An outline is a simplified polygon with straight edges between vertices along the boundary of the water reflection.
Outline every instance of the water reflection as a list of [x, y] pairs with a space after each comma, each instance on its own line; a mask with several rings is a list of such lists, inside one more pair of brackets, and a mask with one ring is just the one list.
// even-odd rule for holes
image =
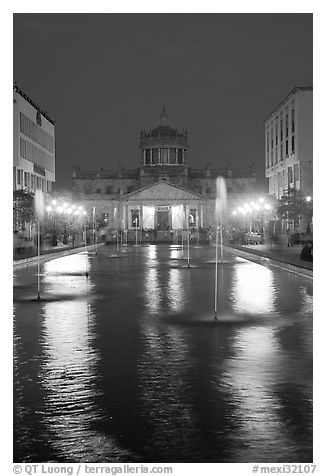
[[[237, 429], [232, 436], [233, 461], [270, 461], [270, 455], [273, 454], [273, 461], [284, 461], [289, 455], [289, 450], [291, 443], [286, 422], [280, 418], [279, 411], [281, 404], [273, 388], [278, 379], [278, 374], [282, 372], [282, 362], [279, 352], [279, 347], [274, 335], [274, 329], [259, 327], [239, 330], [235, 333], [233, 340], [234, 356], [226, 361], [226, 365], [222, 377], [222, 383], [227, 397], [233, 404], [232, 418], [235, 422]], [[281, 453], [284, 447], [284, 454]]]
[[180, 251], [179, 247], [175, 248], [172, 248], [171, 246], [170, 251], [170, 258], [171, 260], [176, 259], [178, 259], [180, 256]]
[[[88, 301], [94, 284], [90, 279], [76, 278], [69, 285], [74, 286], [79, 290], [81, 295], [78, 300], [68, 300], [60, 302], [48, 302], [43, 305], [43, 326], [41, 344], [44, 355], [39, 375], [45, 394], [43, 423], [51, 435], [52, 446], [59, 459], [66, 461], [95, 461], [103, 455], [115, 459], [123, 453], [111, 439], [103, 435], [96, 430], [97, 422], [101, 421], [103, 413], [96, 403], [99, 392], [96, 385], [97, 376], [96, 368], [99, 361], [99, 355], [93, 343], [95, 336], [95, 311]], [[58, 276], [59, 270], [71, 269], [63, 262], [47, 265], [44, 281], [49, 294], [56, 294], [61, 291], [62, 277], [70, 280], [71, 276]], [[73, 271], [78, 272], [85, 264], [85, 256], [79, 256], [78, 259], [68, 260], [68, 265], [74, 264]]]
[[[130, 250], [126, 259], [114, 262], [103, 259], [107, 248], [89, 261], [87, 255], [80, 255], [71, 261], [69, 257], [46, 266], [42, 278], [42, 295], [56, 298], [39, 303], [17, 300], [15, 317], [15, 442], [17, 461], [182, 461], [223, 462], [308, 460], [312, 453], [311, 354], [311, 338], [312, 288], [305, 278], [298, 278], [277, 268], [271, 269], [243, 261], [229, 262], [219, 268], [219, 305], [226, 319], [240, 313], [273, 314], [277, 319], [258, 319], [259, 326], [254, 318], [214, 324], [211, 316], [205, 320], [212, 299], [214, 278], [214, 247], [202, 248], [201, 266], [191, 272], [166, 265], [171, 256], [169, 247], [146, 246]], [[19, 270], [20, 293], [28, 297], [35, 288], [35, 270]], [[89, 279], [85, 278], [84, 267], [88, 260], [90, 268]]]
[[52, 274], [58, 274], [63, 275], [67, 274], [72, 275], [84, 275], [86, 271], [88, 272], [90, 268], [90, 262], [89, 257], [87, 253], [79, 253], [55, 259], [44, 263], [44, 273], [47, 275]]
[[[153, 454], [162, 455], [165, 461], [180, 460], [182, 454], [189, 454], [193, 438], [196, 432], [192, 413], [192, 396], [185, 386], [186, 376], [192, 363], [187, 343], [182, 330], [172, 327], [165, 328], [148, 323], [143, 329], [144, 339], [144, 349], [138, 360], [137, 367], [139, 377], [140, 397], [142, 402], [141, 415], [146, 426], [146, 431], [143, 435], [144, 441], [142, 442], [145, 460], [150, 462]], [[176, 447], [180, 456], [176, 457]]]
[[181, 274], [183, 272], [179, 269], [175, 269], [171, 268], [169, 271], [169, 276], [167, 293], [168, 297], [168, 304], [170, 309], [175, 312], [181, 312], [184, 306], [185, 302], [185, 292]]
[[270, 313], [274, 311], [274, 289], [273, 274], [271, 270], [264, 266], [248, 263], [248, 264], [235, 265], [233, 287], [231, 296], [233, 301], [233, 307], [236, 312], [240, 312], [254, 314]]
[[160, 309], [161, 299], [161, 288], [158, 277], [158, 270], [155, 268], [149, 268], [146, 272], [145, 280], [144, 285], [145, 298], [145, 302], [151, 313], [158, 313]]

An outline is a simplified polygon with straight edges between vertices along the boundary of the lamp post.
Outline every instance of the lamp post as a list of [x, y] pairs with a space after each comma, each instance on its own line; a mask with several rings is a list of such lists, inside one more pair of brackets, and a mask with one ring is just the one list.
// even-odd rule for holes
[[[253, 225], [259, 223], [261, 228], [260, 232], [264, 233], [264, 214], [269, 212], [272, 210], [272, 206], [270, 203], [266, 202], [264, 198], [259, 198], [259, 201], [252, 201], [249, 203], [245, 203], [232, 211], [232, 214], [234, 217], [239, 216], [244, 218], [245, 228], [246, 229], [247, 222], [249, 225], [249, 232], [252, 232]], [[275, 237], [275, 221], [274, 219], [273, 230], [273, 234]]]

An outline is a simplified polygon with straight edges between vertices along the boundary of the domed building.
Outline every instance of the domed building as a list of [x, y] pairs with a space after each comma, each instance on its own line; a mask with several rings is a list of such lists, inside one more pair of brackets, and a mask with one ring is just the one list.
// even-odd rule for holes
[[215, 218], [216, 178], [220, 175], [225, 177], [228, 193], [228, 200], [236, 204], [253, 197], [256, 191], [256, 177], [252, 170], [214, 169], [208, 166], [200, 169], [192, 169], [188, 163], [189, 144], [187, 130], [179, 130], [168, 125], [168, 116], [163, 106], [158, 126], [149, 130], [141, 129], [139, 145], [140, 153], [140, 164], [137, 169], [127, 170], [120, 166], [115, 170], [82, 170], [75, 166], [73, 173], [74, 189], [89, 210], [96, 210], [97, 219], [104, 220], [112, 230], [127, 230], [132, 232], [139, 228], [147, 234], [153, 230], [158, 241], [170, 241], [177, 230], [188, 228], [198, 231], [215, 225]]

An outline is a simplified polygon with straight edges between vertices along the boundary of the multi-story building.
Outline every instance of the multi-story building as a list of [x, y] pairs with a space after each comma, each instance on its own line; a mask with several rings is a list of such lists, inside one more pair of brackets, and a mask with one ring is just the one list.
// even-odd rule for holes
[[127, 170], [120, 166], [117, 170], [105, 170], [101, 168], [94, 170], [83, 170], [74, 166], [73, 181], [75, 190], [88, 210], [96, 209], [96, 215], [107, 219], [113, 228], [130, 229], [138, 227], [160, 231], [174, 230], [188, 226], [196, 228], [205, 228], [215, 225], [216, 178], [220, 175], [224, 176], [227, 188], [229, 208], [232, 209], [247, 200], [253, 200], [257, 194], [255, 173], [252, 169], [242, 170], [227, 168], [222, 169], [207, 167], [200, 169], [194, 169], [189, 166], [188, 159], [189, 144], [187, 130], [180, 131], [168, 125], [166, 112], [163, 108], [158, 126], [148, 131], [141, 129], [139, 146], [140, 152], [140, 165], [137, 169]]
[[265, 128], [265, 174], [269, 182], [269, 194], [274, 196], [279, 200], [289, 188], [296, 188], [302, 190], [304, 194], [312, 196], [313, 192], [313, 91], [312, 87], [295, 87], [274, 110], [264, 122]]
[[53, 182], [55, 182], [55, 131], [54, 120], [33, 101], [15, 84], [13, 94], [13, 190], [24, 189], [32, 193], [38, 190], [42, 190], [45, 194], [51, 192]]

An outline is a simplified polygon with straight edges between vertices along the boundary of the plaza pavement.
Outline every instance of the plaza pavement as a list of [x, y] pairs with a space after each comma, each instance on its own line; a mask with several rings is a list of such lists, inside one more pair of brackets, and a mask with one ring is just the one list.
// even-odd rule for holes
[[313, 262], [305, 261], [300, 259], [300, 254], [303, 247], [302, 245], [294, 245], [289, 247], [283, 244], [261, 244], [257, 245], [228, 245], [229, 247], [240, 250], [248, 252], [258, 256], [269, 258], [275, 261], [294, 266], [307, 270], [313, 270]]

